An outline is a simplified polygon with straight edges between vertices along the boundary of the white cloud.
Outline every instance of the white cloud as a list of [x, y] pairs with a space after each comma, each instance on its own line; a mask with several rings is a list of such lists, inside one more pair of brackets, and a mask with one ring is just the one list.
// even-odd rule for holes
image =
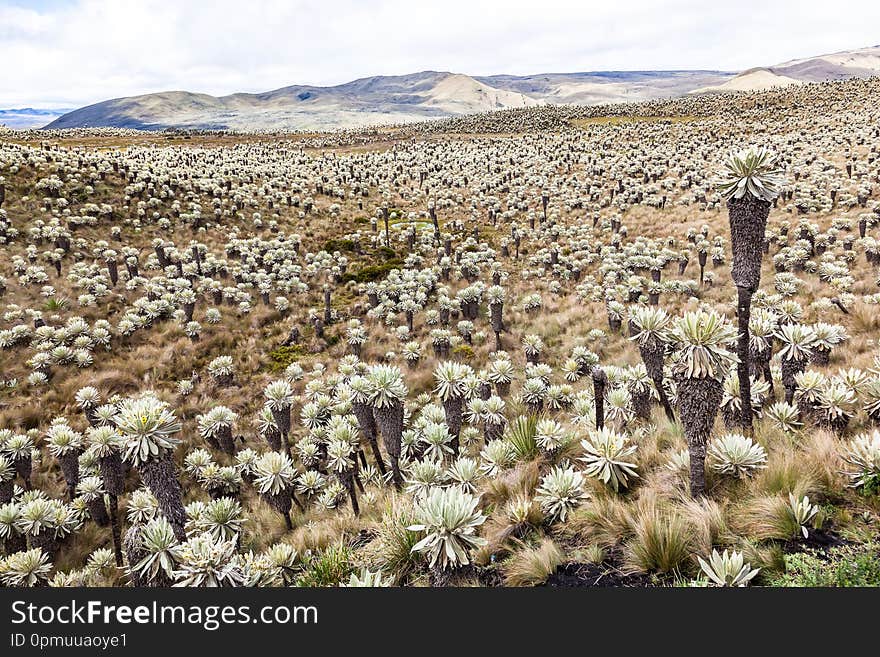
[[776, 63], [782, 60], [874, 44], [880, 3], [837, 1], [776, 2], [741, 0], [734, 5], [686, 0], [607, 2], [567, 0], [443, 0], [435, 3], [416, 0], [55, 0], [25, 4], [0, 0], [0, 56], [2, 60], [0, 107], [32, 106], [41, 107], [77, 106], [114, 97], [181, 88], [220, 95], [240, 91], [264, 91], [292, 84], [336, 84], [376, 74], [399, 74], [428, 69], [462, 72], [474, 75], [605, 70], [709, 68], [731, 70]]

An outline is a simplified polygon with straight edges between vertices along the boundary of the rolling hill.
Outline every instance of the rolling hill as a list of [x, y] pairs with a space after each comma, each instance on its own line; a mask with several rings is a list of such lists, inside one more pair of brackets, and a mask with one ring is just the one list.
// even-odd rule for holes
[[749, 69], [720, 84], [695, 89], [692, 93], [704, 93], [759, 90], [777, 86], [854, 78], [867, 78], [880, 74], [880, 46], [841, 52], [804, 59], [793, 60], [769, 67]]
[[331, 87], [296, 85], [262, 93], [239, 93], [220, 97], [185, 91], [172, 91], [108, 100], [69, 112], [49, 123], [47, 129], [104, 126], [146, 129], [182, 128], [248, 130], [316, 130], [407, 122], [507, 108], [520, 108], [543, 104], [595, 104], [656, 99], [691, 94], [748, 91], [823, 80], [870, 76], [880, 74], [880, 46], [784, 62], [775, 66], [754, 68], [740, 73], [717, 71], [635, 71], [537, 74], [524, 76], [502, 75], [475, 77], [457, 73], [429, 71], [399, 76], [374, 76]]

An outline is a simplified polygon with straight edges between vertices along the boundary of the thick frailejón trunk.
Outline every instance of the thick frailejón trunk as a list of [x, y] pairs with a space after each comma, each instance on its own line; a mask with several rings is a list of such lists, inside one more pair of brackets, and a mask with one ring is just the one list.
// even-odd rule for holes
[[607, 381], [607, 375], [601, 367], [595, 367], [592, 371], [592, 376], [594, 391], [595, 417], [595, 424], [597, 429], [604, 429], [604, 401], [605, 389]]
[[109, 494], [116, 495], [120, 495], [124, 493], [124, 483], [125, 466], [119, 453], [112, 453], [107, 456], [99, 458], [99, 468], [104, 488]]
[[110, 520], [104, 500], [102, 495], [94, 498], [87, 502], [87, 508], [92, 519], [101, 527], [106, 527], [110, 522]]
[[99, 468], [104, 487], [108, 494], [110, 520], [114, 546], [114, 550], [117, 566], [122, 566], [121, 526], [118, 511], [118, 496], [124, 493], [125, 465], [122, 460], [120, 454], [114, 452], [106, 456], [99, 458]]
[[445, 568], [437, 566], [430, 569], [429, 576], [431, 587], [443, 588], [448, 587], [458, 587], [464, 585], [470, 575], [474, 573], [473, 566], [470, 565], [466, 566], [452, 566]]
[[[282, 437], [287, 438], [290, 432], [291, 426], [291, 409], [290, 405], [285, 405], [280, 409], [276, 409], [273, 407], [270, 409], [278, 430]], [[280, 452], [280, 445], [281, 441], [279, 440], [279, 447], [275, 450]]]
[[807, 359], [797, 359], [787, 358], [782, 360], [781, 367], [782, 382], [785, 390], [785, 402], [792, 405], [796, 388], [795, 376], [804, 371], [807, 363]]
[[645, 389], [632, 389], [631, 387], [630, 391], [633, 409], [637, 418], [644, 421], [650, 420], [651, 416], [651, 399], [649, 390]]
[[401, 452], [401, 442], [403, 429], [404, 411], [403, 402], [397, 401], [393, 405], [374, 409], [374, 415], [383, 440], [384, 447], [390, 458], [392, 471], [392, 475], [395, 486], [398, 490], [402, 488], [403, 480], [399, 467], [399, 459]]
[[774, 394], [774, 386], [770, 366], [770, 362], [772, 355], [772, 344], [765, 349], [758, 350], [750, 347], [750, 373], [756, 380], [761, 379], [767, 382], [770, 387], [770, 392], [771, 398]]
[[148, 552], [142, 547], [141, 538], [141, 525], [133, 525], [125, 532], [124, 543], [124, 547], [129, 566], [128, 570], [131, 582], [134, 587], [141, 587], [148, 586], [149, 583], [134, 571], [134, 567], [143, 559], [147, 556]]
[[825, 366], [829, 364], [830, 358], [830, 350], [825, 348], [813, 348], [811, 354], [810, 360], [815, 364], [821, 366]]
[[2, 543], [4, 552], [7, 556], [27, 549], [27, 542], [25, 536], [15, 531], [13, 531]]
[[76, 487], [79, 480], [79, 456], [82, 450], [70, 450], [57, 457], [67, 485], [68, 499], [73, 500], [76, 495]]
[[339, 481], [348, 493], [353, 513], [356, 517], [359, 516], [360, 512], [357, 496], [357, 491], [355, 485], [356, 482], [355, 471], [356, 470], [352, 469], [345, 472], [337, 473], [337, 477]]
[[217, 440], [222, 451], [234, 457], [236, 451], [232, 431], [232, 427], [229, 425], [225, 425], [218, 430], [217, 435]]
[[176, 538], [182, 542], [186, 540], [186, 533], [185, 529], [186, 517], [184, 506], [182, 502], [182, 489], [176, 473], [176, 468], [170, 452], [165, 451], [161, 456], [141, 462], [138, 466], [138, 470], [143, 481], [157, 499], [159, 507], [172, 527]]
[[751, 385], [749, 359], [749, 347], [750, 339], [749, 332], [750, 310], [752, 291], [742, 287], [737, 287], [738, 299], [737, 310], [738, 328], [737, 353], [739, 360], [737, 371], [740, 389], [741, 407], [738, 414], [741, 426], [745, 435], [749, 436], [753, 434], [751, 395]]
[[11, 501], [14, 493], [14, 480], [11, 476], [9, 479], [0, 483], [0, 504], [5, 504]]
[[810, 399], [807, 399], [802, 396], [797, 401], [796, 406], [803, 422], [812, 421], [816, 421], [817, 419], [818, 403]]
[[640, 354], [644, 363], [649, 376], [652, 380], [657, 391], [660, 402], [669, 421], [674, 423], [675, 419], [673, 410], [665, 391], [663, 380], [664, 376], [663, 367], [663, 346], [652, 339], [648, 344], [639, 346]]
[[24, 490], [31, 490], [32, 458], [30, 451], [26, 454], [15, 458], [14, 465], [17, 473], [22, 479], [24, 483]]
[[263, 432], [263, 436], [272, 451], [282, 451], [282, 436], [276, 425], [275, 427], [269, 426]]
[[368, 442], [381, 474], [386, 475], [386, 467], [380, 451], [377, 439], [377, 433], [376, 422], [371, 408], [367, 403], [352, 402], [352, 410], [358, 422], [362, 435]]
[[741, 198], [732, 198], [727, 202], [731, 239], [732, 258], [731, 273], [738, 292], [737, 312], [739, 333], [737, 350], [740, 361], [737, 367], [742, 405], [740, 415], [744, 432], [751, 435], [752, 429], [751, 391], [749, 375], [749, 322], [751, 298], [760, 285], [761, 267], [766, 226], [771, 205], [769, 201], [758, 199], [749, 193]]
[[27, 538], [27, 542], [30, 549], [41, 548], [51, 561], [54, 561], [59, 546], [57, 540], [54, 534], [54, 530], [45, 526], [43, 530], [36, 534], [29, 534]]
[[501, 334], [503, 330], [503, 303], [495, 303], [493, 304], [489, 304], [490, 318], [491, 326], [495, 336], [495, 341], [496, 351], [501, 351], [502, 347], [501, 342]]
[[459, 438], [461, 430], [464, 401], [463, 397], [456, 395], [452, 395], [442, 402], [445, 414], [446, 421], [451, 437], [450, 446], [453, 451], [453, 455], [457, 458], [459, 451]]
[[285, 521], [285, 524], [288, 531], [294, 529], [290, 515], [293, 500], [291, 491], [287, 490], [282, 490], [277, 493], [263, 493], [262, 496], [266, 502], [282, 515]]
[[740, 427], [742, 423], [740, 410], [737, 402], [732, 402], [725, 405], [720, 408], [722, 419], [726, 429], [732, 431], [738, 427]]
[[118, 282], [118, 264], [115, 260], [111, 260], [106, 263], [107, 265], [108, 273], [112, 286], [115, 286]]
[[505, 421], [494, 423], [486, 422], [484, 426], [484, 438], [486, 443], [499, 439], [503, 436], [505, 425]]
[[111, 529], [114, 546], [114, 550], [116, 565], [120, 568], [123, 564], [122, 548], [121, 537], [121, 525], [119, 517], [118, 500], [118, 496], [114, 494], [108, 494], [109, 502], [109, 510], [111, 525]]
[[690, 462], [690, 487], [692, 496], [696, 498], [705, 494], [705, 461], [707, 444], [723, 394], [722, 384], [713, 378], [697, 378], [679, 377], [676, 379], [678, 394], [677, 398], [679, 414], [688, 443]]

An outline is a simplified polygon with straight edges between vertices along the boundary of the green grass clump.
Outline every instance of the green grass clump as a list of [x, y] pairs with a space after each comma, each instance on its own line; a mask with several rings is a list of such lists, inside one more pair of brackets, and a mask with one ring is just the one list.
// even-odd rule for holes
[[512, 445], [518, 460], [527, 460], [538, 454], [538, 449], [536, 437], [537, 418], [531, 415], [527, 416], [521, 415], [514, 420], [509, 426], [504, 438]]
[[378, 260], [387, 262], [392, 261], [400, 261], [398, 254], [394, 250], [387, 246], [379, 246], [375, 251], [373, 255]]
[[279, 372], [284, 370], [291, 364], [299, 360], [303, 353], [303, 347], [300, 345], [292, 345], [288, 346], [280, 346], [268, 353], [270, 361], [269, 368], [271, 372]]
[[45, 310], [52, 312], [60, 311], [66, 309], [69, 304], [69, 300], [64, 297], [53, 297], [48, 299], [44, 305]]
[[768, 582], [771, 586], [792, 587], [873, 587], [880, 586], [880, 553], [876, 544], [869, 543], [860, 545], [849, 545], [832, 548], [826, 553], [815, 550], [785, 556], [785, 572], [769, 577]]
[[336, 251], [349, 252], [354, 251], [355, 245], [353, 240], [347, 239], [331, 239], [326, 241], [322, 249], [329, 253], [332, 253]]
[[347, 580], [354, 569], [351, 558], [351, 551], [349, 547], [341, 543], [330, 546], [309, 558], [304, 571], [297, 581], [298, 586], [307, 587], [326, 587], [335, 586]]
[[342, 284], [352, 281], [359, 283], [375, 281], [385, 278], [392, 269], [403, 267], [403, 261], [396, 259], [392, 259], [379, 264], [365, 266], [355, 272], [348, 272], [339, 279]]

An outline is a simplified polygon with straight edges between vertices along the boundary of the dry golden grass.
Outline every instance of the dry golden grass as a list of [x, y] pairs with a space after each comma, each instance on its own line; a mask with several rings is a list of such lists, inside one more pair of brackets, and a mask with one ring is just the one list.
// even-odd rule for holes
[[518, 464], [513, 468], [503, 472], [497, 477], [488, 479], [484, 485], [483, 494], [483, 504], [501, 507], [513, 498], [522, 495], [531, 497], [538, 484], [541, 473], [541, 460], [538, 459]]
[[630, 570], [667, 574], [682, 573], [692, 566], [691, 557], [694, 545], [688, 522], [678, 511], [658, 506], [649, 506], [635, 510], [631, 519], [633, 535], [624, 545], [624, 563]]
[[632, 534], [630, 507], [624, 499], [616, 496], [608, 496], [593, 499], [571, 513], [565, 524], [557, 530], [560, 535], [573, 545], [584, 546], [595, 544], [604, 547], [615, 547]]
[[747, 502], [743, 504], [739, 512], [735, 517], [736, 529], [742, 535], [759, 540], [787, 540], [796, 538], [799, 532], [799, 526], [789, 508], [787, 497], [777, 495], [773, 496], [763, 496], [750, 498]]
[[684, 496], [678, 508], [690, 529], [690, 538], [693, 549], [699, 554], [710, 554], [714, 546], [729, 544], [733, 540], [733, 536], [728, 525], [727, 510], [727, 505], [725, 501], [717, 501], [706, 498], [698, 500]]
[[509, 586], [537, 586], [545, 583], [563, 561], [564, 555], [558, 546], [550, 538], [543, 538], [537, 546], [524, 546], [519, 550], [515, 551], [504, 563], [503, 570], [505, 584]]

